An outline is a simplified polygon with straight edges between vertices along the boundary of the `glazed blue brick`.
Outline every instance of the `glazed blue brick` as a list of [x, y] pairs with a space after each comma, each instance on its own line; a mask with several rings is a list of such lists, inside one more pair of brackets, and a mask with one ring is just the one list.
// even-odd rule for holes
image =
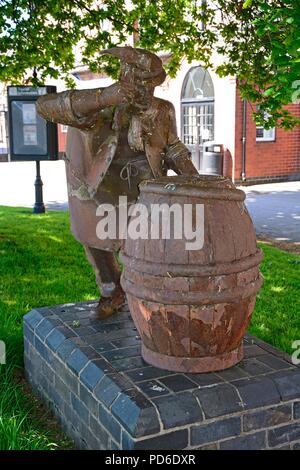
[[35, 309], [44, 317], [47, 317], [52, 316], [50, 317], [56, 316], [56, 315], [52, 309], [51, 311], [51, 307], [47, 307], [48, 306], [44, 307], [39, 307]]
[[112, 439], [110, 439], [110, 443], [109, 450], [122, 450], [120, 446], [121, 445], [119, 445]]
[[79, 398], [72, 393], [71, 394], [71, 405], [79, 417], [80, 417], [82, 421], [87, 422], [89, 418], [89, 413], [88, 409], [84, 406]]
[[122, 450], [133, 450], [135, 446], [136, 441], [126, 432], [123, 429], [122, 432], [122, 439], [121, 446]]
[[300, 395], [300, 370], [290, 370], [292, 371], [277, 372], [269, 376], [273, 381], [280, 394], [282, 401], [294, 399], [298, 399]]
[[161, 396], [153, 399], [153, 402], [156, 406], [159, 412], [163, 426], [167, 429], [199, 422], [203, 420], [202, 412], [196, 399], [190, 392], [185, 391], [174, 395]]
[[237, 412], [242, 411], [243, 407], [241, 401], [237, 392], [231, 385], [227, 384], [217, 384], [216, 386], [210, 387], [205, 387], [195, 391], [193, 393], [198, 399], [204, 412], [205, 418], [214, 418], [228, 414]]
[[24, 336], [24, 354], [27, 355], [29, 354], [30, 348], [30, 344], [28, 340], [27, 342], [27, 340]]
[[273, 404], [280, 403], [280, 395], [278, 389], [272, 381], [267, 376], [265, 377], [254, 378], [249, 380], [234, 381], [234, 385], [237, 389], [241, 397], [243, 404], [244, 409], [251, 409]]
[[109, 378], [105, 376], [97, 385], [95, 388], [94, 393], [97, 398], [108, 407], [109, 407], [122, 390]]
[[50, 367], [55, 371], [56, 375], [60, 375], [60, 374], [64, 373], [65, 369], [65, 365], [61, 363], [61, 362], [57, 357], [53, 351], [46, 345], [46, 346], [48, 353], [48, 360], [47, 362]]
[[46, 377], [41, 374], [40, 375], [38, 381], [38, 382], [37, 386], [39, 391], [44, 390], [48, 396], [50, 395], [51, 385], [49, 381]]
[[70, 390], [68, 386], [57, 376], [55, 378], [55, 389], [58, 394], [64, 401], [65, 402], [69, 403], [70, 399]]
[[142, 395], [133, 391], [129, 396], [125, 393], [120, 394], [113, 403], [111, 407], [111, 410], [113, 414], [117, 419], [133, 437], [139, 437], [159, 432], [160, 426], [156, 411], [151, 403]]
[[185, 449], [188, 445], [188, 429], [181, 429], [183, 430], [178, 430], [146, 439], [138, 440], [133, 440], [129, 434], [123, 430], [122, 433], [122, 437], [121, 450], [154, 450], [158, 449], [163, 450], [170, 450]]
[[59, 375], [61, 376], [68, 387], [70, 391], [74, 392], [77, 396], [79, 393], [79, 384], [78, 377], [74, 375], [71, 371], [65, 369], [64, 373], [63, 375]]
[[[83, 444], [79, 447], [82, 448], [82, 447], [94, 450], [98, 450], [101, 449], [101, 444], [100, 446], [99, 440], [91, 431], [88, 425], [87, 426], [83, 425], [81, 425], [80, 434], [81, 444]], [[106, 437], [106, 441], [107, 443], [107, 439]]]
[[227, 440], [220, 443], [220, 449], [223, 450], [263, 450], [266, 446], [266, 433], [263, 431], [255, 433], [237, 437], [232, 439]]
[[173, 450], [181, 450], [187, 448], [188, 444], [188, 429], [182, 429], [159, 435], [145, 439], [134, 441], [127, 435], [126, 436], [124, 432], [122, 435], [122, 441], [123, 449], [134, 450]]
[[250, 432], [254, 430], [262, 429], [270, 427], [277, 425], [286, 423], [292, 420], [292, 408], [290, 404], [286, 404], [266, 409], [262, 409], [251, 412], [244, 415], [243, 420], [243, 430], [246, 432]]
[[136, 423], [138, 419], [140, 413], [140, 409], [138, 405], [128, 396], [123, 392], [115, 401], [112, 406], [112, 410], [115, 415], [119, 418], [120, 417], [122, 421], [124, 421], [128, 428], [132, 430]]
[[85, 366], [89, 360], [86, 356], [86, 355], [82, 353], [79, 349], [76, 349], [69, 357], [67, 360], [67, 364], [77, 376], [80, 372]]
[[42, 357], [43, 358], [47, 361], [49, 361], [49, 353], [48, 349], [45, 345], [45, 344], [36, 337], [35, 338], [35, 347], [38, 352]]
[[300, 422], [294, 422], [283, 426], [268, 430], [268, 437], [269, 447], [273, 447], [290, 442], [296, 441], [299, 442], [300, 440]]
[[208, 443], [235, 436], [238, 436], [241, 432], [241, 417], [232, 417], [224, 420], [220, 420], [207, 424], [196, 425], [192, 426], [191, 431], [191, 445], [196, 446], [203, 445]]
[[72, 340], [68, 339], [67, 339], [57, 348], [56, 352], [59, 357], [63, 360], [66, 361], [68, 357], [69, 357], [76, 347]]
[[80, 374], [80, 378], [82, 382], [88, 389], [93, 390], [99, 381], [104, 375], [103, 371], [92, 362], [90, 362], [84, 369]]
[[113, 417], [111, 413], [106, 411], [104, 407], [101, 405], [99, 405], [99, 417], [100, 421], [102, 424], [110, 433], [117, 442], [120, 442], [121, 438], [121, 428], [119, 424]]
[[61, 413], [65, 412], [64, 411], [65, 402], [64, 397], [60, 394], [58, 390], [56, 390], [54, 386], [51, 384], [49, 384], [48, 388], [51, 401], [52, 401], [54, 407]]
[[55, 329], [47, 336], [46, 340], [46, 344], [54, 351], [58, 350], [57, 349], [63, 342], [66, 338], [65, 337], [61, 332], [56, 329]]
[[98, 415], [98, 412], [99, 402], [92, 394], [84, 385], [80, 384], [79, 396], [84, 405], [89, 409], [90, 413], [96, 416]]
[[35, 331], [35, 333], [40, 339], [44, 340], [48, 335], [54, 328], [53, 324], [49, 321], [46, 319], [44, 319], [37, 327]]
[[300, 402], [295, 402], [294, 405], [294, 417], [296, 420], [300, 419]]
[[78, 416], [75, 411], [72, 405], [70, 406], [69, 404], [65, 403], [63, 412], [67, 429], [69, 429], [73, 435], [73, 440], [74, 438], [74, 431], [77, 432], [79, 431], [81, 426], [81, 422], [78, 418]]
[[69, 327], [63, 326], [59, 326], [58, 325], [57, 330], [63, 334], [65, 338], [76, 338], [77, 336]]
[[33, 345], [34, 345], [34, 333], [32, 329], [25, 323], [23, 329], [24, 339], [25, 337], [27, 341]]
[[108, 449], [109, 438], [109, 434], [107, 433], [106, 429], [103, 428], [98, 421], [91, 416], [90, 417], [90, 429], [92, 433], [92, 434], [96, 436], [98, 440], [98, 447], [95, 447], [95, 449], [106, 450]]
[[32, 310], [32, 311], [28, 313], [23, 317], [25, 324], [29, 325], [33, 330], [39, 323], [40, 323], [43, 318], [43, 316], [36, 310]]
[[54, 384], [54, 372], [51, 368], [47, 362], [43, 361], [41, 363], [40, 369], [42, 374], [49, 380], [51, 384]]

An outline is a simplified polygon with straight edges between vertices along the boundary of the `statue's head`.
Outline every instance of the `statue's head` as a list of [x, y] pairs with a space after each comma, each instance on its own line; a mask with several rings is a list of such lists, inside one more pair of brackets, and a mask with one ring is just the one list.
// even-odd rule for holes
[[162, 84], [166, 77], [166, 73], [163, 67], [161, 59], [153, 53], [141, 48], [133, 48], [129, 46], [125, 46], [123, 47], [114, 47], [103, 51], [100, 53], [112, 55], [119, 58], [121, 62], [121, 69], [120, 80], [124, 80], [131, 83], [138, 83], [154, 90], [155, 87]]

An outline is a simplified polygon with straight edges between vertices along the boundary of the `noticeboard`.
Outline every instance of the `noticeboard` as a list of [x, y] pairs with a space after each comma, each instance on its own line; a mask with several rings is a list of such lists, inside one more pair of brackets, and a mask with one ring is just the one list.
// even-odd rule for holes
[[58, 146], [57, 125], [53, 123], [48, 122], [38, 115], [36, 108], [36, 102], [39, 96], [54, 92], [56, 91], [56, 87], [52, 86], [33, 87], [29, 86], [9, 86], [7, 90], [8, 100], [9, 129], [10, 157], [11, 161], [58, 160]]

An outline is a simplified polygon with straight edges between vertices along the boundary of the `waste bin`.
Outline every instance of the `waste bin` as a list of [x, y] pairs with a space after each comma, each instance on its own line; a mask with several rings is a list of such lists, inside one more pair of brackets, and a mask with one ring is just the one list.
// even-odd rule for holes
[[218, 144], [214, 142], [208, 141], [203, 144], [203, 151], [202, 158], [200, 162], [200, 174], [213, 175], [223, 175], [223, 163], [224, 147], [222, 144]]

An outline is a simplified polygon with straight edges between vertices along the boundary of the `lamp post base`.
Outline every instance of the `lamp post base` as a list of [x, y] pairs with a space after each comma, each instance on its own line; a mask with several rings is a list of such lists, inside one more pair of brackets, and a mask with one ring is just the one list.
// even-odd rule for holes
[[36, 161], [36, 179], [34, 184], [35, 186], [35, 203], [33, 209], [33, 213], [38, 214], [45, 213], [46, 209], [43, 200], [43, 184], [40, 173], [40, 161]]

